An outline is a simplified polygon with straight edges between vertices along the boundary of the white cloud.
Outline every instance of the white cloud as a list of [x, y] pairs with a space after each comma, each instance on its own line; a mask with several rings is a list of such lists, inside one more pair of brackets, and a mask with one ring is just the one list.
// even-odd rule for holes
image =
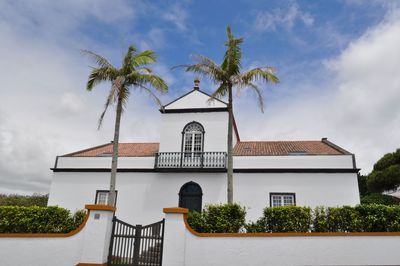
[[255, 21], [254, 26], [257, 31], [274, 31], [281, 27], [287, 30], [291, 30], [296, 22], [302, 22], [305, 26], [309, 27], [313, 25], [314, 19], [312, 15], [307, 12], [301, 11], [297, 3], [294, 2], [289, 5], [287, 9], [278, 8], [271, 11], [260, 11], [257, 15]]
[[[239, 101], [237, 111], [239, 120], [244, 122], [239, 128], [244, 136], [254, 136], [254, 132], [258, 132], [256, 138], [267, 139], [319, 139], [323, 137], [329, 137], [332, 141], [356, 154], [357, 162], [363, 173], [368, 173], [376, 160], [386, 153], [400, 147], [400, 77], [399, 73], [400, 65], [400, 11], [393, 12], [380, 24], [370, 29], [359, 38], [355, 40], [336, 57], [321, 65], [322, 70], [314, 76], [309, 76], [302, 80], [297, 81], [295, 93], [291, 93], [289, 88], [284, 88], [289, 84], [282, 84], [283, 91], [279, 98], [286, 98], [277, 102], [267, 101], [267, 111], [265, 115], [258, 114], [254, 107], [249, 111], [248, 97], [244, 94], [244, 99]], [[247, 122], [246, 117], [251, 113], [254, 119], [264, 122], [256, 125]], [[318, 75], [325, 75], [327, 79], [317, 82], [312, 79], [319, 79]]]
[[137, 36], [136, 40], [137, 39], [140, 40], [139, 48], [142, 50], [146, 50], [150, 49], [153, 50], [162, 48], [165, 44], [165, 35], [163, 30], [159, 28], [152, 28], [150, 31], [145, 34], [141, 36]]
[[186, 10], [180, 5], [178, 4], [173, 4], [169, 9], [161, 11], [163, 12], [162, 18], [167, 21], [174, 24], [178, 30], [179, 29], [181, 31], [185, 31], [187, 28], [186, 24], [187, 14]]
[[[97, 122], [103, 107], [108, 87], [107, 85], [100, 86], [91, 92], [85, 91], [85, 84], [89, 70], [90, 61], [79, 53], [79, 49], [89, 48], [119, 62], [121, 54], [119, 50], [111, 49], [88, 37], [81, 29], [84, 24], [90, 22], [121, 25], [120, 21], [131, 22], [135, 13], [124, 1], [114, 1], [111, 9], [108, 1], [38, 1], [29, 2], [9, 1], [0, 1], [0, 34], [1, 38], [0, 53], [0, 92], [2, 103], [0, 107], [0, 193], [14, 193], [48, 192], [52, 174], [49, 168], [53, 166], [56, 155], [60, 155], [110, 141], [112, 137], [114, 117], [112, 107], [107, 115], [101, 130], [97, 131]], [[153, 127], [147, 119], [137, 113], [147, 112], [151, 117], [159, 115], [153, 104], [141, 110], [140, 106], [147, 106], [149, 100], [133, 94], [123, 119], [127, 126], [122, 129], [121, 140], [143, 139], [154, 140], [152, 135], [137, 129], [137, 124]], [[166, 72], [166, 68], [159, 64], [157, 72]], [[136, 126], [128, 123], [126, 116], [136, 122]], [[150, 32], [149, 36], [159, 40], [154, 32]], [[172, 75], [169, 80], [174, 80]]]

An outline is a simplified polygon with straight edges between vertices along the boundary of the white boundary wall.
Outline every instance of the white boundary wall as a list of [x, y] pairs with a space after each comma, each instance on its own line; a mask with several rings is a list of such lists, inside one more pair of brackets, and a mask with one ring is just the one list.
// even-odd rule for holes
[[[71, 236], [63, 237], [35, 237], [4, 237], [4, 234], [0, 235], [0, 265], [5, 266], [24, 266], [28, 265], [35, 266], [74, 266], [80, 263], [97, 264], [102, 264], [107, 262], [109, 242], [111, 236], [113, 212], [102, 210], [90, 210], [89, 217], [84, 227], [77, 233]], [[94, 217], [99, 215], [98, 220]]]
[[250, 265], [254, 266], [277, 265], [395, 265], [400, 264], [400, 233], [396, 236], [281, 236], [273, 237], [269, 236], [249, 237], [201, 237], [193, 235], [185, 226], [182, 213], [165, 213], [166, 220], [164, 248], [163, 266], [219, 266], [223, 265], [236, 266]]

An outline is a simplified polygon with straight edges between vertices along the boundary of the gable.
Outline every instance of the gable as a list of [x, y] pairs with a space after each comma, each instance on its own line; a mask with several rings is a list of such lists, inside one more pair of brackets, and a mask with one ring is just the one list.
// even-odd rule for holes
[[191, 109], [204, 109], [223, 108], [227, 108], [227, 104], [220, 100], [215, 99], [210, 102], [211, 96], [197, 89], [195, 89], [175, 100], [164, 106], [164, 110], [168, 110]]

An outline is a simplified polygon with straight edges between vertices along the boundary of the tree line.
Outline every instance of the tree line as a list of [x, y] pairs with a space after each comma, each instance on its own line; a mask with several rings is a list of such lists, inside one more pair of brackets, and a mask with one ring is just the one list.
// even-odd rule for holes
[[397, 149], [396, 151], [386, 154], [381, 158], [374, 164], [373, 169], [368, 175], [359, 175], [358, 179], [359, 185], [359, 189], [362, 203], [379, 203], [388, 205], [389, 204], [399, 204], [400, 202], [398, 198], [387, 195], [383, 195], [382, 193], [388, 193], [397, 191], [400, 185], [400, 149]]

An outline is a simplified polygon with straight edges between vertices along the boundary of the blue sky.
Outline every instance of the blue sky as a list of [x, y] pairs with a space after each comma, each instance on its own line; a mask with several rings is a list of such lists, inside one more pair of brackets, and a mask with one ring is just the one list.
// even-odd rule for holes
[[[279, 139], [318, 139], [325, 137], [356, 154], [358, 164], [364, 174], [370, 171], [374, 162], [385, 153], [395, 150], [400, 142], [400, 117], [398, 105], [400, 98], [400, 51], [400, 1], [364, 1], [360, 0], [320, 1], [188, 1], [62, 1], [40, 0], [30, 1], [0, 1], [0, 94], [1, 98], [0, 117], [0, 192], [11, 193], [47, 192], [51, 181], [50, 168], [56, 156], [112, 140], [113, 121], [112, 112], [107, 115], [102, 129], [98, 132], [96, 124], [106, 96], [108, 85], [101, 86], [90, 94], [84, 90], [91, 63], [80, 53], [79, 49], [89, 49], [105, 56], [118, 66], [128, 46], [133, 43], [140, 49], [154, 49], [160, 58], [154, 70], [166, 79], [170, 87], [170, 93], [161, 97], [164, 104], [191, 89], [194, 76], [171, 68], [177, 64], [190, 63], [192, 54], [203, 54], [220, 63], [224, 52], [227, 25], [231, 25], [234, 35], [246, 38], [243, 47], [243, 69], [266, 65], [275, 67], [281, 83], [277, 85], [263, 85], [266, 107], [265, 113], [260, 112], [251, 93], [244, 91], [235, 97], [235, 113], [242, 139], [274, 140]], [[134, 92], [123, 118], [121, 141], [157, 141], [159, 137], [159, 114], [155, 105], [143, 95]], [[201, 88], [209, 93], [215, 88], [209, 81], [201, 79]]]

